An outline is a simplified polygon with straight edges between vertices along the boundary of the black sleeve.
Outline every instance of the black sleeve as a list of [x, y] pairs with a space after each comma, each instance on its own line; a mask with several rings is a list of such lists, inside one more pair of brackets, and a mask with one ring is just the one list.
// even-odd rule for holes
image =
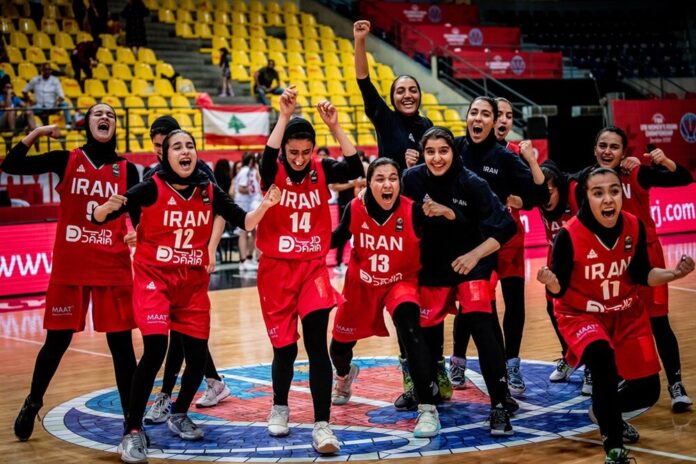
[[231, 197], [218, 186], [214, 184], [213, 191], [213, 212], [217, 215], [221, 216], [234, 227], [238, 227], [246, 231], [245, 224], [246, 212], [241, 207], [237, 205]]
[[684, 186], [689, 184], [694, 181], [691, 173], [681, 165], [677, 164], [677, 168], [673, 173], [661, 166], [653, 166], [640, 165], [637, 177], [640, 186], [646, 189], [653, 187], [669, 187]]
[[[137, 169], [135, 165], [131, 162], [127, 162], [127, 187], [129, 190], [140, 182], [140, 177]], [[139, 206], [135, 206], [129, 210], [129, 214], [133, 227], [137, 227], [140, 221], [141, 212], [141, 208]]]
[[260, 163], [259, 170], [261, 181], [261, 189], [264, 191], [268, 190], [273, 183], [277, 172], [277, 161], [280, 150], [279, 148], [274, 148], [267, 146], [265, 146]]
[[384, 100], [381, 96], [368, 76], [363, 79], [356, 79], [363, 98], [365, 110], [365, 113], [371, 121], [381, 112], [385, 111], [389, 111], [389, 108]]
[[639, 221], [639, 235], [636, 247], [636, 251], [634, 256], [629, 265], [627, 270], [634, 284], [647, 286], [648, 275], [652, 267], [649, 258], [647, 248], [646, 233], [645, 228], [643, 223]]
[[511, 193], [518, 196], [522, 199], [524, 209], [529, 210], [536, 206], [540, 206], [549, 202], [549, 192], [545, 182], [539, 185], [535, 184], [530, 169], [518, 155], [511, 153], [506, 171], [510, 173], [511, 189]]
[[[139, 223], [141, 207], [153, 205], [157, 199], [157, 187], [153, 179], [149, 179], [133, 186], [128, 189], [124, 196], [127, 198], [126, 204], [119, 209], [109, 214], [102, 223], [106, 223], [119, 217], [127, 211], [131, 216], [136, 215]], [[92, 212], [91, 221], [96, 224], [102, 224], [95, 220]]]
[[501, 246], [513, 237], [516, 232], [516, 225], [508, 209], [503, 205], [498, 197], [494, 194], [485, 180], [477, 177], [470, 177], [468, 183], [469, 192], [472, 192], [473, 202], [473, 207], [477, 210], [477, 214], [480, 221], [479, 228], [485, 238], [492, 238], [499, 242]]
[[414, 202], [412, 208], [412, 214], [414, 231], [417, 237], [421, 238], [423, 234], [423, 230], [425, 226], [425, 222], [423, 220], [424, 215], [422, 209], [422, 203], [418, 203]]
[[65, 150], [54, 150], [41, 155], [27, 156], [30, 148], [22, 142], [18, 142], [8, 153], [0, 168], [7, 174], [27, 175], [34, 174], [41, 174], [49, 172], [53, 172], [57, 174], [62, 181], [68, 163], [70, 152]]
[[554, 241], [552, 251], [552, 261], [551, 270], [556, 276], [560, 285], [560, 291], [556, 294], [548, 293], [557, 298], [562, 297], [568, 288], [573, 268], [573, 263], [574, 253], [571, 239], [567, 230], [563, 227], [558, 233]]
[[328, 184], [335, 183], [344, 183], [350, 180], [365, 176], [364, 168], [359, 156], [355, 155], [345, 156], [340, 162], [331, 158], [326, 158], [321, 161], [326, 175], [326, 180]]
[[344, 245], [351, 237], [350, 227], [351, 215], [351, 210], [352, 201], [360, 201], [360, 200], [356, 198], [349, 203], [344, 209], [344, 212], [339, 224], [336, 229], [332, 232], [331, 239], [331, 243], [330, 248], [337, 248]]

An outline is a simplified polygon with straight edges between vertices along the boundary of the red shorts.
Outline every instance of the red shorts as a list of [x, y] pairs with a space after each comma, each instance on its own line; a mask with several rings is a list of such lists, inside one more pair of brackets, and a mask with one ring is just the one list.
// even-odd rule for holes
[[[640, 287], [638, 292], [639, 300], [648, 313], [651, 318], [656, 317], [664, 316], [668, 315], [668, 285], [664, 284], [656, 287]], [[651, 267], [656, 267], [665, 268], [666, 265], [662, 248], [659, 240], [648, 244], [648, 255]]]
[[133, 289], [132, 285], [106, 286], [77, 286], [56, 284], [49, 281], [46, 299], [46, 307], [44, 317], [44, 329], [51, 330], [73, 330], [77, 332], [84, 330], [91, 297], [93, 326], [97, 332], [117, 332], [131, 330], [136, 327], [133, 315], [133, 308], [132, 297]]
[[492, 313], [490, 284], [489, 280], [474, 280], [460, 283], [457, 287], [420, 287], [421, 312], [420, 323], [422, 327], [431, 327], [443, 322], [447, 315], [457, 313], [456, 302], [459, 301], [461, 313], [480, 312]]
[[134, 265], [134, 290], [133, 303], [136, 322], [143, 335], [167, 335], [172, 330], [200, 339], [208, 339], [210, 328], [210, 302], [208, 294], [209, 275], [203, 266], [184, 269], [164, 269], [140, 264], [136, 261]]
[[604, 340], [610, 343], [615, 352], [618, 373], [625, 379], [631, 380], [655, 374], [660, 371], [660, 364], [654, 342], [649, 319], [647, 314], [638, 304], [628, 310], [604, 313], [573, 312], [555, 312], [559, 331], [569, 346], [565, 356], [566, 360], [571, 366], [576, 367], [580, 364], [585, 349], [590, 343], [600, 340]]
[[342, 299], [341, 295], [331, 286], [328, 271], [324, 257], [304, 261], [277, 259], [262, 255], [259, 262], [257, 285], [263, 317], [271, 343], [276, 348], [284, 347], [296, 342], [300, 338], [297, 329], [297, 318], [303, 318], [312, 311], [335, 307]]
[[389, 336], [384, 320], [383, 311], [384, 307], [392, 318], [395, 310], [402, 303], [411, 302], [419, 305], [418, 287], [417, 279], [410, 279], [379, 287], [374, 287], [363, 283], [357, 278], [351, 278], [348, 274], [343, 291], [344, 302], [339, 305], [335, 318], [332, 335], [337, 341], [345, 343], [355, 341], [372, 336]]
[[525, 274], [524, 269], [524, 229], [518, 225], [518, 231], [509, 242], [505, 243], [501, 249], [497, 253], [497, 261], [496, 270], [499, 279], [511, 277], [519, 277], [524, 278]]

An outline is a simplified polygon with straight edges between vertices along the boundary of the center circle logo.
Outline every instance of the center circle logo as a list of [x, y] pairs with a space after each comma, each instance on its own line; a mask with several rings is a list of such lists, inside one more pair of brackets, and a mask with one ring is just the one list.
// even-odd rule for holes
[[[348, 405], [331, 407], [332, 428], [341, 442], [340, 460], [362, 460], [436, 455], [445, 453], [460, 453], [515, 446], [560, 438], [596, 430], [587, 413], [591, 398], [581, 395], [582, 372], [575, 372], [567, 383], [549, 383], [548, 376], [555, 364], [547, 362], [521, 361], [527, 386], [525, 397], [518, 399], [520, 408], [512, 419], [514, 436], [493, 438], [489, 434], [488, 418], [490, 403], [477, 359], [469, 357], [467, 365], [467, 388], [455, 391], [454, 397], [438, 406], [442, 428], [440, 435], [431, 439], [415, 439], [412, 432], [416, 420], [417, 412], [396, 410], [391, 402], [403, 391], [398, 359], [391, 357], [355, 358], [361, 373], [353, 385], [353, 395]], [[266, 422], [272, 399], [271, 364], [256, 364], [219, 370], [232, 394], [215, 408], [196, 409], [193, 404], [188, 414], [205, 431], [205, 438], [196, 442], [182, 440], [170, 432], [166, 423], [145, 427], [150, 439], [149, 457], [179, 460], [245, 460], [276, 462], [292, 458], [296, 462], [312, 462], [318, 458], [311, 445], [313, 409], [309, 388], [308, 361], [297, 361], [289, 399], [291, 434], [283, 439], [268, 436]], [[46, 414], [43, 423], [47, 431], [59, 439], [81, 446], [115, 453], [123, 432], [123, 420], [118, 393], [114, 387], [87, 394], [57, 406]], [[159, 391], [161, 382], [157, 380], [150, 402]]]

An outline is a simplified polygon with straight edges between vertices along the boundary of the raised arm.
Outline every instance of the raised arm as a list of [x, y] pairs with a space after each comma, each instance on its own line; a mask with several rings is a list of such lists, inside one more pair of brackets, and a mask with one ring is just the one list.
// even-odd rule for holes
[[369, 66], [366, 51], [366, 39], [370, 32], [371, 26], [370, 22], [366, 20], [360, 20], [355, 22], [353, 27], [354, 41], [354, 57], [356, 77], [358, 79], [363, 79], [369, 76]]
[[351, 156], [357, 154], [357, 150], [356, 148], [344, 132], [338, 120], [338, 113], [336, 107], [327, 100], [323, 100], [317, 103], [316, 108], [321, 118], [328, 127], [338, 142], [344, 156]]
[[69, 152], [64, 150], [56, 150], [41, 155], [27, 156], [30, 149], [39, 137], [46, 136], [53, 138], [60, 138], [60, 129], [55, 125], [37, 127], [12, 148], [0, 167], [5, 172], [9, 174], [27, 175], [30, 174], [40, 174], [48, 172], [56, 172], [62, 180], [69, 158]]
[[288, 123], [295, 110], [297, 93], [294, 86], [288, 86], [280, 97], [280, 111], [276, 125], [270, 135], [260, 161], [259, 170], [262, 190], [268, 189], [274, 181], [277, 170], [277, 158], [280, 152], [283, 136]]

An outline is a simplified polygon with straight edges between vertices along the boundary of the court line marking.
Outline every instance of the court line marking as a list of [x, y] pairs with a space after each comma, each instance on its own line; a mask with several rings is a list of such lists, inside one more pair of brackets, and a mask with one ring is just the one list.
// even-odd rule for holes
[[[73, 351], [85, 354], [88, 354], [96, 356], [111, 358], [111, 354], [100, 353], [88, 350], [79, 349], [79, 348], [68, 347], [68, 351]], [[3, 338], [9, 340], [23, 342], [43, 346], [44, 342], [15, 337], [0, 335], [0, 338]]]
[[671, 289], [674, 289], [684, 291], [696, 293], [696, 289], [687, 288], [678, 286], [669, 285], [670, 290]]
[[[633, 446], [626, 446], [626, 448], [635, 451], [643, 453], [666, 457], [678, 460], [693, 462], [696, 462], [696, 457], [687, 455], [656, 450]], [[575, 436], [565, 436], [566, 439], [579, 442], [587, 443], [591, 444], [602, 445], [602, 442], [598, 440], [583, 438]]]

